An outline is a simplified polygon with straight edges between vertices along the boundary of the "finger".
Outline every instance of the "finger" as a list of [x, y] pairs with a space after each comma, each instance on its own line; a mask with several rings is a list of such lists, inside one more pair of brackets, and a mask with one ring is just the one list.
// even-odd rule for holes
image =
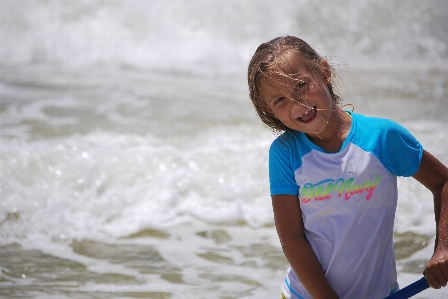
[[438, 262], [439, 272], [440, 272], [439, 277], [439, 281], [442, 287], [444, 287], [447, 285], [448, 279], [448, 265], [446, 261], [444, 260], [442, 260]]
[[437, 277], [438, 276], [431, 274], [433, 273], [428, 273], [428, 271], [425, 271], [425, 277], [428, 282], [430, 288], [436, 289], [440, 289], [441, 286]]
[[445, 260], [438, 260], [429, 268], [427, 268], [428, 281], [431, 287], [437, 289], [447, 285], [448, 275], [448, 271]]
[[429, 288], [434, 288], [431, 283], [430, 280], [429, 280], [427, 275], [425, 273], [424, 276], [427, 282], [428, 282]]
[[447, 285], [448, 279], [448, 262], [444, 260], [446, 259], [440, 258], [438, 260], [434, 259], [431, 260], [428, 264], [424, 272], [424, 274], [431, 288], [438, 289], [442, 287]]

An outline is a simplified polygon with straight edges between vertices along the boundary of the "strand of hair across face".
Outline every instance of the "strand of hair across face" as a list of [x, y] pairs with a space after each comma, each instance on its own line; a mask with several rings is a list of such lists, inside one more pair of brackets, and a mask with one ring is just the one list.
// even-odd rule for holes
[[[287, 87], [289, 87], [287, 83], [284, 83], [268, 75], [264, 72], [261, 69], [260, 71], [264, 77], [275, 82], [280, 85]], [[311, 109], [314, 107], [309, 106], [306, 101], [307, 101], [307, 95], [302, 99], [306, 102], [304, 103], [299, 101], [293, 98], [288, 98], [291, 100], [307, 108]], [[289, 75], [285, 74], [286, 73], [281, 71], [273, 72], [274, 73], [285, 77], [295, 81], [299, 81], [299, 79], [294, 78]], [[316, 112], [317, 116], [321, 118], [327, 125], [331, 125], [331, 123], [330, 122], [325, 120], [317, 111], [322, 111], [327, 109], [316, 108]], [[354, 110], [354, 105], [349, 103], [350, 104], [345, 104], [339, 108], [342, 108], [348, 106], [352, 107], [351, 111], [353, 112]], [[326, 140], [315, 131], [314, 130], [314, 134], [315, 134], [322, 140]], [[299, 97], [300, 96], [293, 88], [293, 94]], [[338, 110], [330, 110], [334, 112]], [[265, 79], [263, 79], [267, 82], [269, 82]], [[306, 123], [305, 125], [309, 127]], [[331, 139], [332, 140], [335, 138]]]

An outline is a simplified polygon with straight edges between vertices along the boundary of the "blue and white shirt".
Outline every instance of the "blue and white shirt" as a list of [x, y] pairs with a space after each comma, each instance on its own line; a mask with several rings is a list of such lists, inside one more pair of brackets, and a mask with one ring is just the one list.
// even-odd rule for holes
[[[271, 195], [284, 194], [298, 196], [303, 216], [306, 237], [322, 266], [328, 281], [341, 298], [366, 298], [379, 299], [388, 296], [391, 291], [398, 289], [396, 267], [393, 244], [393, 229], [397, 200], [397, 176], [413, 176], [417, 171], [421, 161], [423, 150], [422, 146], [405, 128], [390, 120], [368, 117], [352, 113], [352, 127], [339, 152], [333, 153], [326, 152], [311, 142], [306, 135], [300, 132], [286, 132], [277, 138], [271, 146], [269, 154], [269, 170]], [[289, 267], [283, 287], [284, 294], [289, 298], [311, 298], [293, 270]]]

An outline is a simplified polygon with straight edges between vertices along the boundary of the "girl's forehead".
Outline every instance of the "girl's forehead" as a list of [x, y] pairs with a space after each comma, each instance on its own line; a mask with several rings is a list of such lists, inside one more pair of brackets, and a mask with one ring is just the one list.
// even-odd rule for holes
[[271, 71], [268, 73], [264, 73], [260, 81], [260, 90], [266, 89], [268, 87], [277, 89], [281, 89], [283, 87], [289, 87], [297, 84], [297, 81], [301, 81], [303, 77], [309, 76], [309, 73], [302, 69], [297, 69], [296, 72], [291, 72], [287, 73], [282, 71]]
[[277, 73], [273, 74], [269, 74], [265, 76], [263, 76], [260, 82], [260, 90], [263, 91], [267, 89], [280, 89], [283, 87], [287, 87], [297, 81], [297, 80], [294, 75], [290, 74], [280, 74]]

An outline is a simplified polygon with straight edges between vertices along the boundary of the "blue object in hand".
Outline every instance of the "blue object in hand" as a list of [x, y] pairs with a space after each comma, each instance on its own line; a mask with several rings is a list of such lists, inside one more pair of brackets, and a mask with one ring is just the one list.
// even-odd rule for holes
[[383, 299], [407, 299], [419, 293], [428, 288], [429, 288], [429, 284], [425, 277], [424, 277], [419, 280], [396, 292], [385, 298]]

